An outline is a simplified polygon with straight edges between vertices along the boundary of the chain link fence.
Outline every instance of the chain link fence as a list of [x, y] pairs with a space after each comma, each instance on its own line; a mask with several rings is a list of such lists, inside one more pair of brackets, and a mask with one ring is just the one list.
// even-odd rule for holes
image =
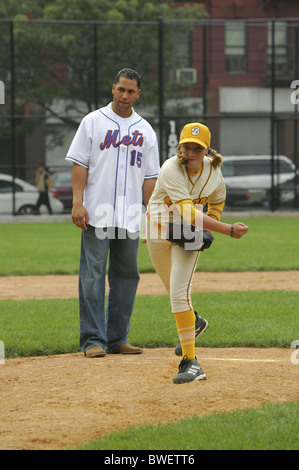
[[[122, 67], [132, 67], [142, 74], [142, 92], [135, 109], [149, 121], [157, 132], [160, 148], [161, 163], [175, 154], [181, 128], [186, 122], [201, 121], [210, 127], [212, 134], [212, 146], [224, 156], [223, 172], [227, 185], [227, 207], [242, 209], [252, 207], [273, 210], [298, 208], [298, 107], [297, 88], [299, 84], [298, 46], [299, 19], [273, 20], [183, 21], [165, 21], [161, 19], [155, 22], [105, 22], [21, 20], [0, 20], [0, 213], [30, 213], [34, 207], [33, 200], [37, 197], [35, 175], [37, 168], [46, 165], [55, 176], [57, 184], [53, 191], [54, 199], [63, 202], [65, 211], [69, 211], [71, 204], [70, 169], [64, 160], [68, 148], [80, 121], [85, 114], [107, 104], [112, 100], [111, 89], [115, 75]], [[33, 186], [24, 186], [23, 181]]]

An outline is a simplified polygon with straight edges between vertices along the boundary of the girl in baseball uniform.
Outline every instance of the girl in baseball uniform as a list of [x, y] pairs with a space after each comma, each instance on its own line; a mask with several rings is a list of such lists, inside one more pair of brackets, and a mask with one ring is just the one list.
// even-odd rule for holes
[[[195, 338], [207, 328], [208, 324], [204, 318], [198, 316], [194, 311], [191, 299], [191, 292], [192, 280], [196, 267], [200, 252], [196, 250], [186, 249], [167, 240], [167, 224], [179, 216], [180, 220], [212, 232], [213, 231], [237, 238], [241, 238], [248, 231], [248, 227], [240, 222], [230, 225], [219, 221], [225, 203], [226, 193], [225, 185], [221, 170], [222, 156], [210, 147], [211, 133], [205, 125], [196, 122], [185, 125], [181, 133], [176, 156], [168, 159], [162, 166], [153, 192], [147, 208], [147, 242], [150, 256], [153, 264], [167, 291], [170, 295], [172, 311], [175, 317], [179, 338], [179, 342], [175, 352], [183, 357], [179, 367], [179, 372], [173, 379], [174, 384], [206, 379], [206, 375], [201, 368], [195, 356]], [[203, 213], [202, 209], [207, 203], [207, 214]]]

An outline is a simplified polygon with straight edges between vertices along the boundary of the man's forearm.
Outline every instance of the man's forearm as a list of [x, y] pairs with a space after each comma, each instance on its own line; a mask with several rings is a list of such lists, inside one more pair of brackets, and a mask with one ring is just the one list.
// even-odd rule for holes
[[155, 186], [157, 178], [151, 178], [144, 180], [142, 191], [143, 191], [143, 201], [145, 206], [147, 207], [148, 203]]
[[83, 204], [83, 195], [87, 180], [87, 168], [77, 164], [74, 164], [73, 168], [72, 177], [73, 199], [73, 204], [72, 215], [73, 223], [77, 226], [82, 229], [87, 230], [87, 226], [89, 222], [89, 215], [86, 209]]
[[87, 168], [77, 164], [73, 164], [72, 178], [73, 200], [73, 205], [77, 204], [78, 203], [82, 203], [84, 190], [86, 186], [87, 178], [87, 172], [88, 172]]

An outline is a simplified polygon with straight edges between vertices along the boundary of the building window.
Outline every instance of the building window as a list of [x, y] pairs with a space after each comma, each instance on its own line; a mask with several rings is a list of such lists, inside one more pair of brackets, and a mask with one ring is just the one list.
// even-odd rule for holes
[[226, 73], [245, 73], [247, 70], [247, 42], [246, 23], [243, 22], [229, 21], [225, 25], [225, 47], [226, 69]]
[[192, 33], [186, 32], [177, 31], [171, 35], [172, 39], [171, 40], [174, 48], [174, 52], [173, 59], [178, 66], [183, 67], [192, 67]]
[[272, 59], [273, 29], [274, 27], [274, 51], [275, 75], [282, 75], [287, 72], [288, 62], [288, 51], [287, 47], [288, 43], [288, 27], [287, 22], [274, 21], [276, 22], [268, 22], [267, 39], [267, 47], [268, 69], [270, 73], [272, 70]]
[[168, 36], [172, 45], [172, 64], [176, 64], [174, 68], [170, 69], [170, 78], [172, 82], [176, 82], [178, 84], [193, 85], [196, 81], [196, 70], [192, 66], [192, 33], [183, 31], [176, 31], [175, 33], [173, 32]]

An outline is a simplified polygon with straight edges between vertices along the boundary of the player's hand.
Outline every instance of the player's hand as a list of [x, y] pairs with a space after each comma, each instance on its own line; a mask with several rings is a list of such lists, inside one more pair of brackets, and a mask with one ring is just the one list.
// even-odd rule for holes
[[233, 238], [239, 239], [240, 238], [244, 235], [247, 234], [248, 230], [248, 226], [243, 223], [239, 222], [233, 224]]
[[87, 230], [87, 226], [89, 222], [89, 217], [88, 212], [84, 206], [83, 203], [78, 203], [73, 205], [72, 213], [72, 217], [73, 223], [77, 226], [82, 229]]

